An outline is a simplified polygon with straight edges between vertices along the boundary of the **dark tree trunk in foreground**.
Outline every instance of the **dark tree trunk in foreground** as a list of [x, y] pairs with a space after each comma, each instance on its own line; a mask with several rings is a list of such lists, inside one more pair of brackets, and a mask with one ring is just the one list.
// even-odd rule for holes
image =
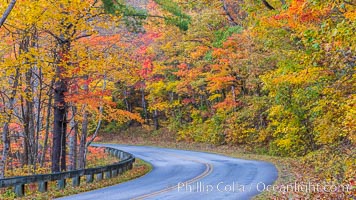
[[60, 50], [57, 56], [58, 61], [58, 65], [56, 71], [56, 77], [57, 79], [54, 85], [54, 124], [53, 135], [52, 158], [52, 172], [66, 171], [66, 139], [67, 119], [66, 114], [67, 112], [66, 107], [67, 107], [65, 99], [65, 92], [67, 92], [67, 81], [63, 75], [65, 69], [60, 65], [66, 65], [68, 58], [67, 56], [70, 48], [70, 42], [62, 38], [59, 42], [60, 46]]
[[63, 80], [59, 80], [55, 83], [54, 94], [54, 124], [53, 135], [52, 158], [52, 172], [58, 172], [62, 170], [65, 170], [65, 150], [66, 124], [66, 103], [64, 97], [64, 92], [65, 94], [67, 88], [65, 83]]

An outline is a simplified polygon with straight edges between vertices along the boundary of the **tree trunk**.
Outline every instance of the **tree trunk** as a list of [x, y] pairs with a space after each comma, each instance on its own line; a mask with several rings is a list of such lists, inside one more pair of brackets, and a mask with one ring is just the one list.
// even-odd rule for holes
[[158, 113], [157, 109], [156, 111], [155, 109], [153, 116], [154, 126], [155, 130], [158, 130], [159, 128]]
[[63, 80], [57, 80], [54, 86], [54, 123], [53, 134], [52, 157], [52, 172], [60, 172], [61, 170], [65, 170], [65, 146], [66, 126], [66, 103], [64, 97], [65, 97], [64, 93], [67, 89], [66, 84]]
[[86, 111], [86, 107], [84, 107], [83, 119], [82, 124], [82, 128], [80, 141], [79, 148], [79, 161], [78, 165], [79, 169], [84, 169], [86, 164], [85, 160], [86, 154], [86, 142], [87, 138], [88, 118], [88, 112]]
[[[49, 96], [47, 110], [46, 117], [45, 134], [44, 142], [42, 150], [42, 152], [40, 160], [40, 165], [42, 168], [45, 161], [45, 157], [47, 149], [48, 144], [48, 140], [50, 127], [50, 121], [51, 115], [52, 103], [53, 95], [51, 91], [50, 92], [48, 96]], [[52, 80], [50, 88], [53, 88], [54, 84], [54, 80]]]
[[72, 116], [70, 124], [71, 124], [71, 129], [72, 133], [70, 134], [69, 141], [70, 146], [69, 149], [69, 155], [70, 163], [69, 170], [75, 170], [77, 165], [77, 142], [78, 128], [78, 124], [76, 120], [75, 121], [76, 110], [77, 110], [76, 106], [72, 106]]
[[54, 122], [53, 135], [52, 158], [52, 172], [66, 171], [66, 132], [67, 126], [66, 109], [65, 92], [67, 92], [67, 82], [63, 76], [64, 71], [65, 69], [60, 64], [67, 64], [68, 57], [68, 53], [70, 49], [70, 41], [65, 39], [64, 38], [63, 33], [60, 37], [60, 41], [58, 41], [60, 47], [57, 57], [57, 61], [56, 76], [57, 80], [54, 85]]
[[37, 110], [36, 123], [36, 139], [35, 137], [36, 142], [34, 151], [35, 155], [35, 162], [33, 166], [34, 166], [34, 170], [36, 170], [36, 163], [39, 163], [40, 160], [39, 155], [39, 139], [40, 131], [42, 127], [41, 113], [42, 107], [42, 72], [40, 67], [38, 70], [39, 77], [38, 75], [38, 78], [36, 88], [38, 87], [39, 88], [38, 91], [39, 92], [38, 96], [34, 101], [36, 105], [37, 103], [36, 112]]
[[144, 88], [142, 88], [141, 91], [141, 97], [143, 110], [144, 114], [144, 118], [146, 123], [149, 124], [148, 115], [146, 102], [145, 97]]
[[[86, 164], [86, 146], [88, 130], [88, 112], [86, 109], [87, 105], [83, 105], [83, 117], [81, 134], [79, 148], [79, 157], [78, 161], [79, 161], [78, 165], [79, 169], [84, 169]], [[84, 90], [87, 94], [89, 90], [89, 87], [87, 83], [85, 83], [83, 87]], [[86, 75], [85, 79], [89, 78]]]
[[[10, 124], [12, 118], [12, 114], [10, 112], [7, 116], [7, 118], [3, 126], [2, 137], [3, 147], [2, 156], [0, 162], [0, 179], [4, 178], [5, 176], [5, 171], [7, 162], [7, 158], [10, 147], [9, 130], [9, 122]], [[19, 68], [17, 68], [16, 71], [15, 80], [14, 78], [13, 88], [11, 96], [9, 100], [9, 111], [13, 111], [15, 102], [15, 97], [17, 92], [17, 88], [19, 83], [19, 74], [20, 76]]]

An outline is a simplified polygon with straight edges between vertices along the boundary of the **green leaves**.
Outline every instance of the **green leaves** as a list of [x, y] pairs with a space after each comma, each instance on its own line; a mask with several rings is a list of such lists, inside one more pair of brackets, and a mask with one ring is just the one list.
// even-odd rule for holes
[[180, 8], [178, 4], [173, 1], [169, 0], [154, 0], [163, 10], [167, 11], [173, 15], [174, 16], [164, 16], [166, 23], [169, 24], [177, 26], [180, 29], [184, 31], [187, 31], [190, 23], [191, 17], [183, 12]]
[[239, 33], [244, 29], [240, 26], [234, 26], [230, 27], [224, 28], [215, 32], [215, 41], [213, 42], [213, 46], [219, 48], [217, 47], [222, 47], [223, 43], [224, 42], [226, 41], [228, 37], [235, 33]]

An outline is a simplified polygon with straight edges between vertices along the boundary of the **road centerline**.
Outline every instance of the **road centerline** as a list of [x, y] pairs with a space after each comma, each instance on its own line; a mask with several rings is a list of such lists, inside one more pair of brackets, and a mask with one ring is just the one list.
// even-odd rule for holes
[[[186, 181], [185, 182], [185, 183], [190, 184], [194, 182], [207, 176], [212, 173], [213, 169], [213, 165], [209, 163], [204, 162], [197, 160], [185, 157], [186, 156], [177, 156], [179, 155], [164, 153], [167, 155], [174, 156], [172, 157], [180, 158], [185, 160], [203, 164], [206, 166], [205, 171], [197, 176]], [[131, 200], [141, 200], [159, 195], [176, 189], [177, 187], [178, 189], [178, 185], [177, 185], [153, 192], [139, 196], [139, 197], [132, 198]]]

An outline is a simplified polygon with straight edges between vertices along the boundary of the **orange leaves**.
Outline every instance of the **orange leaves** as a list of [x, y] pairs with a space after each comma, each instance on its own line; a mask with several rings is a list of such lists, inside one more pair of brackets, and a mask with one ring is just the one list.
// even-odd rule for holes
[[[304, 0], [292, 0], [291, 4], [287, 10], [282, 11], [278, 14], [266, 19], [265, 18], [265, 23], [269, 24], [275, 27], [281, 27], [285, 26], [291, 28], [297, 28], [301, 26], [307, 26], [312, 24], [319, 23], [322, 19], [330, 14], [331, 6], [325, 4], [326, 6], [316, 8], [311, 6], [311, 3]], [[308, 27], [303, 27], [306, 28]]]
[[204, 56], [206, 56], [204, 55], [208, 52], [209, 48], [205, 46], [200, 46], [198, 47], [197, 47], [195, 51], [191, 53], [192, 60], [193, 59], [198, 59]]
[[348, 20], [355, 21], [356, 19], [356, 9], [352, 10], [348, 10], [348, 11], [344, 13], [345, 18], [350, 19]]
[[132, 120], [134, 120], [140, 123], [142, 123], [144, 122], [142, 118], [141, 118], [139, 114], [132, 113], [128, 111], [123, 110], [112, 107], [107, 107], [109, 106], [105, 107], [106, 115], [106, 120], [110, 121], [125, 122]]
[[225, 99], [225, 100], [214, 105], [213, 108], [219, 111], [225, 111], [225, 112], [237, 107], [238, 106], [242, 103], [234, 101], [231, 97], [229, 98], [230, 97], [226, 98]]
[[235, 80], [235, 78], [231, 76], [213, 76], [208, 78], [208, 89], [211, 93], [212, 92], [218, 91], [224, 89], [228, 86], [232, 84]]
[[221, 56], [228, 54], [226, 53], [230, 52], [222, 48], [218, 48], [214, 49], [214, 50], [212, 54], [213, 57], [218, 58], [223, 57]]

